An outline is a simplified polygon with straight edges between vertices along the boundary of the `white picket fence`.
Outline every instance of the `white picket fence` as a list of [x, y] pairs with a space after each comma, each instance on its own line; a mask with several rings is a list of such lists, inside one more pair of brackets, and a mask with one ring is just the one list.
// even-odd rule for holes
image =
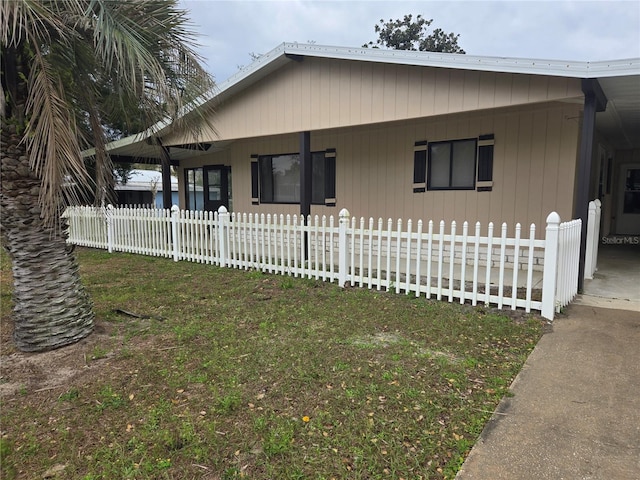
[[580, 219], [562, 223], [556, 212], [549, 215], [544, 239], [535, 239], [535, 224], [523, 233], [520, 223], [515, 226], [514, 236], [509, 237], [506, 223], [496, 230], [491, 222], [484, 231], [479, 222], [474, 225], [439, 222], [379, 221], [352, 218], [346, 209], [341, 210], [337, 223], [333, 217], [228, 213], [223, 206], [219, 212], [184, 211], [175, 206], [170, 210], [135, 208], [115, 208], [111, 206], [104, 209], [91, 207], [71, 207], [64, 213], [69, 223], [69, 243], [96, 248], [164, 257], [242, 269], [255, 269], [270, 273], [311, 278], [348, 285], [387, 290], [453, 302], [494, 305], [501, 308], [536, 310], [549, 320], [577, 294]]

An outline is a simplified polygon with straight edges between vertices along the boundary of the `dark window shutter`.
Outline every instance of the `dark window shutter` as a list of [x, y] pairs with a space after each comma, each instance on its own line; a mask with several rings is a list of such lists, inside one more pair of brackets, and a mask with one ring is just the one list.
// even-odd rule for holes
[[479, 147], [478, 172], [478, 181], [492, 181], [493, 167], [493, 155], [494, 145], [488, 145]]
[[251, 155], [251, 200], [253, 205], [259, 204], [259, 174], [258, 155]]
[[325, 206], [336, 206], [336, 149], [327, 149], [325, 155]]
[[415, 142], [414, 149], [414, 163], [413, 186], [413, 193], [426, 192], [426, 181], [427, 159], [427, 141], [421, 141], [419, 142]]
[[258, 158], [259, 170], [259, 191], [260, 195], [259, 200], [264, 203], [270, 203], [274, 202], [274, 186], [273, 163], [273, 156], [268, 155], [266, 156], [262, 156]]
[[492, 191], [493, 169], [494, 143], [494, 137], [493, 133], [488, 135], [482, 135], [479, 137], [478, 148], [478, 154], [477, 191]]

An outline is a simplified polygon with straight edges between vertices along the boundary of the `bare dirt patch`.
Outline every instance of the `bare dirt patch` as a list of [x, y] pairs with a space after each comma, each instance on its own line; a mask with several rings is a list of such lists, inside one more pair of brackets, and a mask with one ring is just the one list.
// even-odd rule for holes
[[66, 388], [71, 384], [81, 384], [94, 377], [114, 355], [113, 348], [121, 344], [111, 325], [104, 323], [98, 323], [93, 334], [76, 344], [59, 349], [41, 353], [27, 353], [19, 351], [14, 347], [11, 336], [12, 326], [6, 323], [13, 323], [5, 317], [3, 321], [3, 333], [0, 345], [1, 352], [0, 359], [0, 398], [5, 398], [13, 396], [20, 392], [26, 393]]

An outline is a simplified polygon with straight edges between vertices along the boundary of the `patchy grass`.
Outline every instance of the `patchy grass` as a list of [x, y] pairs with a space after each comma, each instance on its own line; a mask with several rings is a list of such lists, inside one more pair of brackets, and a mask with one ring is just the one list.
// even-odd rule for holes
[[[491, 414], [542, 333], [538, 317], [511, 318], [492, 309], [476, 308], [357, 288], [343, 289], [311, 279], [289, 278], [148, 257], [79, 249], [82, 276], [94, 300], [97, 317], [96, 333], [78, 344], [58, 351], [29, 356], [10, 347], [10, 275], [6, 255], [2, 254], [2, 387], [14, 386], [2, 390], [2, 478], [41, 478], [48, 472], [61, 471], [60, 478], [95, 479], [234, 479], [302, 479], [453, 478]], [[56, 383], [56, 372], [65, 372]]]

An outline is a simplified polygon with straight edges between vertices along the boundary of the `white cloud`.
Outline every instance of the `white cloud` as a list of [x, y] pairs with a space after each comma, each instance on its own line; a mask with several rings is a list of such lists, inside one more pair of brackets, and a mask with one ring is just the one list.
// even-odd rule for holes
[[239, 65], [251, 63], [250, 53], [266, 53], [283, 42], [314, 42], [319, 44], [357, 47], [377, 38], [373, 27], [381, 19], [400, 18], [409, 13], [435, 19], [432, 27], [460, 34], [459, 44], [470, 54], [480, 55], [573, 60], [595, 60], [640, 57], [640, 1], [421, 1], [321, 1], [283, 0], [257, 1], [181, 0], [181, 5], [188, 10], [200, 33], [201, 53], [206, 59], [209, 70], [221, 81], [234, 73]]

